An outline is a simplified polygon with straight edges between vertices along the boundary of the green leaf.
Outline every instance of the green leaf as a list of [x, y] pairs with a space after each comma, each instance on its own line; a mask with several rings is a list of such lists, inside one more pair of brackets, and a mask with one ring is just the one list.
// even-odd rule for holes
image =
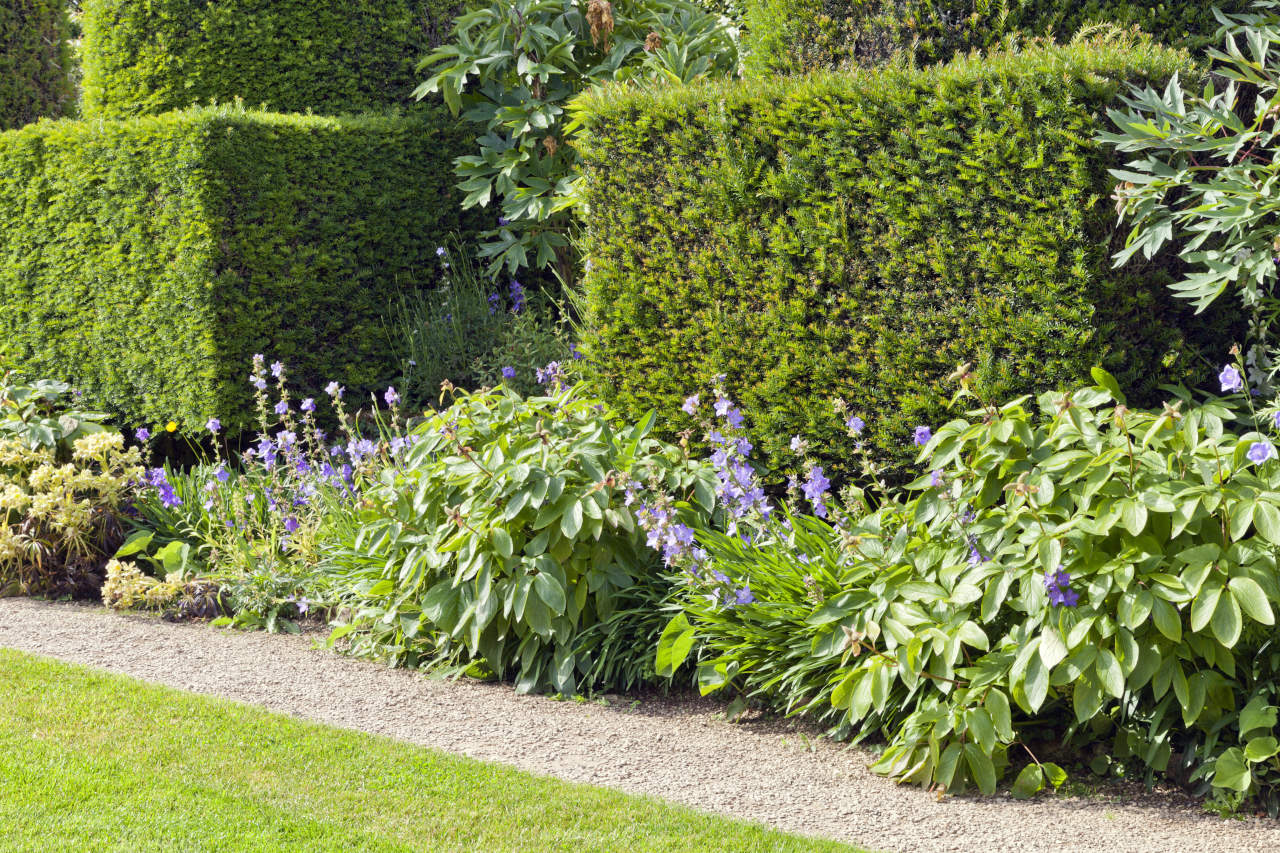
[[572, 539], [577, 536], [582, 527], [583, 519], [583, 509], [581, 503], [575, 501], [570, 505], [561, 518], [561, 531], [565, 537]]
[[986, 795], [994, 794], [996, 787], [996, 776], [993, 762], [990, 756], [985, 753], [974, 743], [966, 743], [964, 747], [964, 754], [972, 776], [981, 792]]
[[1039, 647], [1039, 655], [1047, 670], [1050, 670], [1065, 658], [1067, 654], [1067, 648], [1057, 631], [1052, 626], [1045, 626], [1042, 632]]
[[1181, 641], [1182, 632], [1181, 619], [1177, 610], [1171, 603], [1157, 597], [1154, 602], [1152, 613], [1156, 627], [1165, 637], [1176, 643]]
[[1040, 766], [1034, 763], [1027, 766], [1020, 772], [1013, 785], [1010, 792], [1015, 799], [1029, 799], [1044, 788], [1044, 775]]
[[1243, 752], [1238, 748], [1230, 748], [1223, 752], [1217, 759], [1215, 763], [1211, 783], [1214, 787], [1243, 792], [1249, 788], [1252, 781], [1251, 772], [1246, 764]]
[[1231, 594], [1245, 614], [1255, 621], [1265, 625], [1271, 625], [1275, 624], [1274, 614], [1266, 595], [1261, 586], [1252, 578], [1245, 576], [1238, 576], [1231, 579], [1228, 584]]
[[1219, 599], [1211, 620], [1211, 626], [1214, 636], [1228, 649], [1233, 648], [1240, 636], [1242, 628], [1242, 621], [1241, 608], [1233, 595], [1221, 595]]
[[1049, 684], [1049, 670], [1043, 663], [1039, 656], [1032, 659], [1028, 665], [1024, 687], [1027, 703], [1032, 712], [1038, 711], [1046, 698]]
[[991, 689], [987, 694], [984, 701], [984, 705], [990, 717], [994, 727], [1001, 740], [1008, 742], [1013, 740], [1014, 736], [1011, 723], [1011, 710], [1009, 700], [1003, 692], [997, 689]]
[[1135, 498], [1128, 498], [1121, 503], [1121, 522], [1124, 528], [1133, 536], [1139, 536], [1146, 527], [1148, 512], [1145, 504]]
[[1222, 589], [1223, 588], [1215, 583], [1203, 587], [1193, 602], [1191, 610], [1190, 628], [1195, 632], [1200, 632], [1208, 625], [1216, 610]]
[[966, 711], [965, 716], [966, 725], [969, 731], [985, 753], [990, 754], [995, 747], [997, 735], [991, 719], [987, 712], [982, 708], [973, 708]]
[[1244, 749], [1244, 756], [1251, 762], [1257, 763], [1273, 757], [1280, 752], [1280, 744], [1274, 736], [1264, 736], [1250, 739]]
[[1103, 688], [1112, 696], [1116, 698], [1122, 697], [1124, 688], [1124, 677], [1121, 666], [1110, 650], [1100, 648], [1094, 667]]
[[1280, 544], [1280, 509], [1269, 503], [1261, 501], [1256, 504], [1253, 517], [1253, 523], [1260, 536], [1272, 544]]
[[659, 676], [670, 677], [682, 666], [696, 639], [696, 632], [690, 624], [686, 614], [682, 612], [670, 621], [664, 629], [659, 640], [655, 663], [655, 671]]
[[116, 552], [114, 556], [117, 558], [123, 558], [143, 551], [149, 546], [153, 539], [154, 535], [154, 531], [137, 531], [129, 536]]
[[493, 528], [491, 531], [491, 541], [496, 552], [504, 558], [510, 558], [513, 553], [513, 543], [510, 535], [504, 528]]
[[547, 572], [539, 572], [533, 578], [533, 587], [538, 596], [547, 606], [553, 615], [559, 616], [564, 613], [566, 605], [566, 596], [564, 588], [559, 580]]
[[1042, 765], [1047, 781], [1055, 790], [1067, 781], [1068, 775], [1066, 771], [1056, 764], [1051, 762], [1043, 762]]
[[1268, 704], [1263, 697], [1255, 697], [1249, 701], [1241, 712], [1238, 727], [1241, 735], [1246, 736], [1252, 732], [1260, 730], [1270, 732], [1274, 730], [1280, 710]]

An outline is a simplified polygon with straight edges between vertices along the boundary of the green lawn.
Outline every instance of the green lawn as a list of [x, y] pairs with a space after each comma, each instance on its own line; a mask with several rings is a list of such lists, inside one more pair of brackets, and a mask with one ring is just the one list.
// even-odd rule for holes
[[0, 845], [6, 851], [94, 850], [481, 851], [830, 851], [851, 849], [838, 844], [808, 840], [605, 789], [559, 782], [374, 736], [296, 721], [281, 715], [0, 649]]

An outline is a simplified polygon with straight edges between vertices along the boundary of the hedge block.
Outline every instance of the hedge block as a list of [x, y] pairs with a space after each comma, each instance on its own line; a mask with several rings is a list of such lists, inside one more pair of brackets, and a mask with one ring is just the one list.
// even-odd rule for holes
[[293, 377], [312, 390], [335, 378], [354, 392], [382, 383], [393, 366], [382, 321], [390, 299], [405, 287], [430, 286], [436, 249], [451, 232], [468, 230], [455, 195], [451, 160], [467, 143], [452, 118], [436, 110], [411, 118], [282, 116], [219, 106], [115, 122], [79, 121], [44, 122], [0, 135], [0, 319], [5, 346], [27, 373], [73, 381], [91, 404], [116, 412], [128, 423], [176, 421], [194, 429], [216, 414], [230, 427], [249, 423], [250, 401], [245, 377], [254, 352], [289, 363]]
[[796, 461], [787, 448], [791, 435], [806, 435], [832, 471], [849, 474], [856, 468], [853, 444], [832, 408], [840, 397], [869, 423], [864, 439], [879, 458], [905, 466], [913, 456], [912, 429], [942, 422], [953, 386], [945, 380], [959, 362], [973, 361], [979, 390], [993, 400], [1080, 381], [1095, 364], [1112, 371], [1140, 403], [1154, 400], [1160, 382], [1202, 379], [1211, 360], [1222, 362], [1234, 328], [1215, 316], [1197, 318], [1168, 292], [1169, 268], [1113, 269], [1109, 256], [1117, 246], [1109, 153], [1093, 140], [1102, 112], [1125, 80], [1161, 83], [1184, 65], [1185, 56], [1163, 48], [1077, 45], [956, 63], [936, 69], [824, 74], [741, 84], [718, 84], [658, 93], [609, 91], [587, 95], [575, 107], [587, 130], [580, 146], [584, 162], [587, 349], [605, 393], [626, 411], [659, 410], [674, 430], [692, 425], [679, 404], [723, 373], [776, 477]]
[[74, 108], [75, 95], [70, 79], [71, 56], [67, 40], [69, 25], [65, 0], [6, 0], [0, 7], [0, 130], [21, 127], [41, 117], [59, 117], [70, 113]]
[[411, 93], [419, 80], [414, 67], [423, 54], [449, 33], [458, 0], [270, 0], [84, 0], [84, 115], [115, 117], [149, 114], [241, 97], [246, 105], [280, 111], [334, 114], [409, 105]]
[[1049, 36], [1063, 42], [1070, 39], [1085, 27], [1104, 23], [1137, 26], [1164, 44], [1198, 51], [1213, 40], [1219, 25], [1212, 11], [1215, 6], [1227, 12], [1244, 11], [1253, 0], [1167, 0], [1155, 3], [1126, 0], [918, 0], [746, 0], [747, 30], [744, 65], [749, 74], [799, 73], [815, 69], [834, 69], [878, 65], [900, 56], [920, 65], [949, 61], [958, 53], [995, 48], [1012, 33], [1028, 37]]

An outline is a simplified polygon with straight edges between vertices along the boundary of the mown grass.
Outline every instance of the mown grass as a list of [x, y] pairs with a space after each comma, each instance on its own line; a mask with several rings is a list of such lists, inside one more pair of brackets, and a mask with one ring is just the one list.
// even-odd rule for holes
[[188, 694], [105, 673], [0, 649], [0, 847], [7, 851], [98, 850], [265, 851], [830, 851], [851, 849], [835, 843], [800, 838], [647, 798], [544, 778], [371, 735], [312, 724], [235, 703]]

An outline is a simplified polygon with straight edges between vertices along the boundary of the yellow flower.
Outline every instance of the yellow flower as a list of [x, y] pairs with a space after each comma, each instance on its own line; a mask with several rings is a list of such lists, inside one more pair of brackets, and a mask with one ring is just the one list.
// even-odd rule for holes
[[166, 431], [171, 433], [176, 431], [178, 427], [178, 423], [175, 421], [169, 421], [165, 427]]

